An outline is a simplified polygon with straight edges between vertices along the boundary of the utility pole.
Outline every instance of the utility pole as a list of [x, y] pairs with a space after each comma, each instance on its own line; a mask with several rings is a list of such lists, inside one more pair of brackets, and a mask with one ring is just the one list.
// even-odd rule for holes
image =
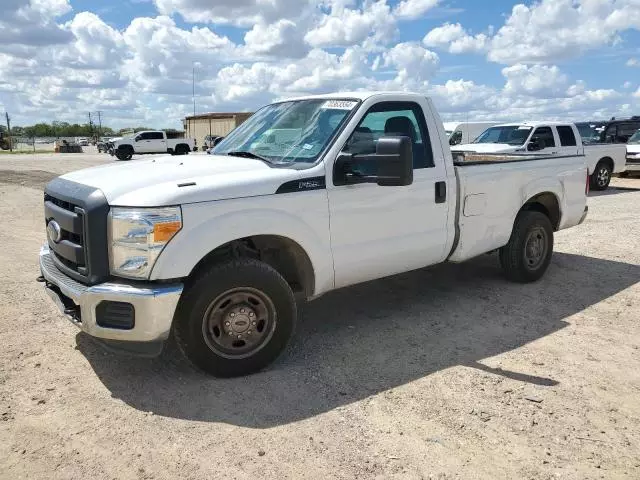
[[91, 112], [88, 112], [89, 122], [90, 139], [91, 138], [93, 138], [93, 127], [91, 115]]
[[12, 141], [10, 123], [10, 118], [8, 112], [5, 111], [5, 114], [7, 126], [7, 134], [9, 139], [9, 143], [10, 151], [12, 152], [13, 150], [12, 145]]
[[99, 123], [98, 137], [101, 137], [102, 133], [101, 118], [101, 111], [97, 111]]
[[193, 114], [195, 117], [196, 113], [196, 109], [195, 90], [195, 64], [192, 64], [192, 89], [193, 109]]

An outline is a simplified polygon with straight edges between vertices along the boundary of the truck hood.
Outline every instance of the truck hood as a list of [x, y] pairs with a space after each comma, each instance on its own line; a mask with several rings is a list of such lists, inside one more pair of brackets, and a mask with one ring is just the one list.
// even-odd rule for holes
[[458, 145], [451, 147], [451, 151], [465, 151], [481, 153], [509, 153], [514, 152], [523, 147], [519, 146], [505, 144], [501, 144], [487, 143], [485, 144], [475, 143], [473, 144], [466, 144]]
[[284, 183], [306, 177], [305, 172], [288, 168], [273, 168], [259, 160], [217, 155], [194, 155], [192, 156], [169, 156], [123, 163], [119, 162], [81, 170], [65, 174], [61, 178], [100, 189], [104, 194], [111, 206], [163, 206], [274, 194], [279, 187]]

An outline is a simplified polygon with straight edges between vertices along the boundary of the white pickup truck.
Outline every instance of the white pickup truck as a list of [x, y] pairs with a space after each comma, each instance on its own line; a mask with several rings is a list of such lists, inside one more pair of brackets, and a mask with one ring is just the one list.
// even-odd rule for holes
[[[277, 357], [291, 337], [297, 317], [297, 300], [310, 300], [338, 288], [444, 262], [460, 262], [496, 250], [506, 278], [520, 283], [540, 280], [551, 261], [554, 232], [580, 224], [586, 216], [587, 173], [583, 156], [573, 154], [555, 158], [512, 155], [471, 156], [454, 164], [442, 123], [430, 99], [418, 94], [358, 92], [306, 97], [279, 102], [262, 108], [223, 140], [211, 156], [185, 159], [158, 158], [125, 165], [111, 164], [74, 172], [54, 179], [45, 188], [45, 214], [47, 241], [40, 253], [41, 280], [57, 306], [82, 330], [116, 349], [157, 355], [172, 330], [183, 353], [200, 368], [219, 376], [243, 375], [262, 369]], [[297, 138], [288, 133], [279, 150], [270, 142], [269, 154], [252, 151], [267, 130], [298, 128]]]
[[499, 125], [489, 128], [472, 143], [451, 147], [452, 152], [501, 153], [517, 153], [539, 155], [551, 155], [558, 156], [584, 154], [586, 163], [590, 176], [591, 188], [595, 190], [605, 190], [609, 185], [612, 173], [621, 173], [625, 171], [625, 158], [626, 150], [624, 145], [605, 143], [589, 143], [583, 144], [579, 131], [574, 124], [562, 122], [525, 122]]
[[166, 132], [162, 131], [141, 131], [128, 136], [114, 139], [109, 146], [109, 150], [111, 154], [116, 156], [120, 160], [130, 160], [134, 154], [149, 154], [166, 153], [178, 155], [184, 155], [194, 150], [195, 143], [193, 139], [185, 138], [167, 138]]

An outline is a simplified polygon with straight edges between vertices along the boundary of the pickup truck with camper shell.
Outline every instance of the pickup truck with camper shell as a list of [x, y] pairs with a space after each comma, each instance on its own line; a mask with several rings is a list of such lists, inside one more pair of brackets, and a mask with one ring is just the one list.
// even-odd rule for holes
[[194, 139], [184, 138], [168, 138], [165, 131], [141, 131], [124, 137], [120, 137], [111, 141], [109, 145], [109, 152], [120, 160], [130, 160], [134, 154], [149, 154], [168, 153], [174, 155], [184, 155], [194, 150], [195, 144]]
[[574, 155], [583, 155], [590, 175], [590, 187], [594, 190], [605, 190], [609, 185], [612, 173], [621, 173], [625, 171], [625, 160], [626, 148], [622, 145], [598, 143], [583, 143], [580, 133], [575, 124], [563, 122], [525, 122], [499, 125], [489, 128], [472, 143], [451, 147], [452, 152], [464, 152], [487, 153], [510, 153], [559, 156]]
[[[182, 352], [198, 367], [217, 376], [238, 376], [258, 371], [273, 361], [287, 345], [295, 326], [299, 302], [316, 298], [331, 290], [444, 262], [461, 262], [495, 250], [507, 279], [525, 283], [541, 279], [552, 259], [554, 232], [580, 224], [587, 214], [587, 172], [583, 156], [576, 153], [556, 157], [521, 155], [458, 155], [454, 163], [442, 123], [430, 99], [418, 93], [355, 92], [303, 97], [266, 105], [227, 136], [210, 156], [195, 158], [156, 158], [128, 164], [109, 164], [66, 174], [45, 185], [44, 206], [47, 240], [40, 252], [41, 283], [60, 310], [83, 331], [116, 350], [157, 355], [172, 331]], [[287, 129], [281, 144], [269, 142], [269, 150], [257, 152], [266, 131]]]

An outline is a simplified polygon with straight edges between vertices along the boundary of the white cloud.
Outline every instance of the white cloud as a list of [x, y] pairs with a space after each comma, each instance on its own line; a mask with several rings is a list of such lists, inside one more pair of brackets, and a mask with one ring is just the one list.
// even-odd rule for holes
[[394, 17], [391, 13], [391, 8], [386, 4], [386, 0], [380, 0], [373, 2], [365, 3], [362, 9], [355, 9], [345, 8], [341, 6], [332, 8], [330, 14], [324, 14], [315, 28], [311, 29], [305, 36], [305, 40], [314, 47], [331, 46], [349, 46], [359, 44], [371, 36], [373, 40], [387, 43], [393, 38], [396, 28], [396, 22]]
[[440, 3], [440, 0], [402, 0], [394, 10], [394, 14], [399, 18], [413, 19], [418, 18], [423, 15], [429, 10], [436, 6]]
[[[523, 94], [547, 98], [561, 96], [567, 94], [568, 80], [567, 75], [563, 74], [557, 66], [552, 66], [536, 65], [530, 66], [520, 64], [504, 68], [501, 72], [507, 81], [504, 88], [505, 92], [514, 95]], [[577, 95], [576, 86], [571, 86]]]
[[439, 63], [439, 59], [438, 55], [431, 51], [426, 49], [416, 42], [407, 42], [398, 44], [384, 53], [382, 57], [383, 58], [385, 67], [393, 67], [397, 73], [394, 81], [398, 86], [395, 88], [419, 89], [428, 85], [428, 80], [434, 75], [438, 68]]
[[500, 28], [492, 39], [488, 56], [491, 61], [507, 64], [522, 63], [548, 63], [579, 56], [589, 49], [598, 48], [618, 42], [620, 31], [632, 28], [640, 30], [640, 2], [636, 0], [543, 0], [530, 6], [522, 4], [514, 6], [504, 25]]
[[486, 34], [480, 34], [473, 36], [467, 33], [465, 29], [458, 23], [454, 24], [445, 24], [432, 30], [424, 37], [423, 42], [426, 46], [431, 47], [444, 49], [454, 54], [477, 52], [482, 52], [487, 49], [489, 38]]
[[640, 99], [640, 86], [633, 95], [636, 98]]
[[639, 60], [636, 58], [631, 58], [626, 62], [626, 66], [629, 67], [640, 67], [640, 60]]
[[300, 57], [306, 54], [309, 49], [305, 43], [303, 37], [303, 33], [293, 20], [281, 19], [274, 23], [270, 24], [257, 24], [245, 34], [244, 39], [247, 52], [250, 55], [259, 55], [278, 56], [287, 58], [292, 57]]
[[28, 2], [21, 0], [4, 0], [1, 7], [0, 22], [0, 51], [20, 53], [26, 56], [31, 56], [34, 50], [28, 47], [38, 47], [66, 43], [74, 39], [71, 35], [54, 22], [56, 18], [72, 10], [68, 0], [32, 0]]
[[168, 15], [179, 13], [187, 22], [202, 23], [224, 23], [245, 26], [250, 26], [256, 23], [268, 23], [285, 18], [292, 18], [297, 16], [312, 3], [311, 0], [153, 0], [160, 13]]

